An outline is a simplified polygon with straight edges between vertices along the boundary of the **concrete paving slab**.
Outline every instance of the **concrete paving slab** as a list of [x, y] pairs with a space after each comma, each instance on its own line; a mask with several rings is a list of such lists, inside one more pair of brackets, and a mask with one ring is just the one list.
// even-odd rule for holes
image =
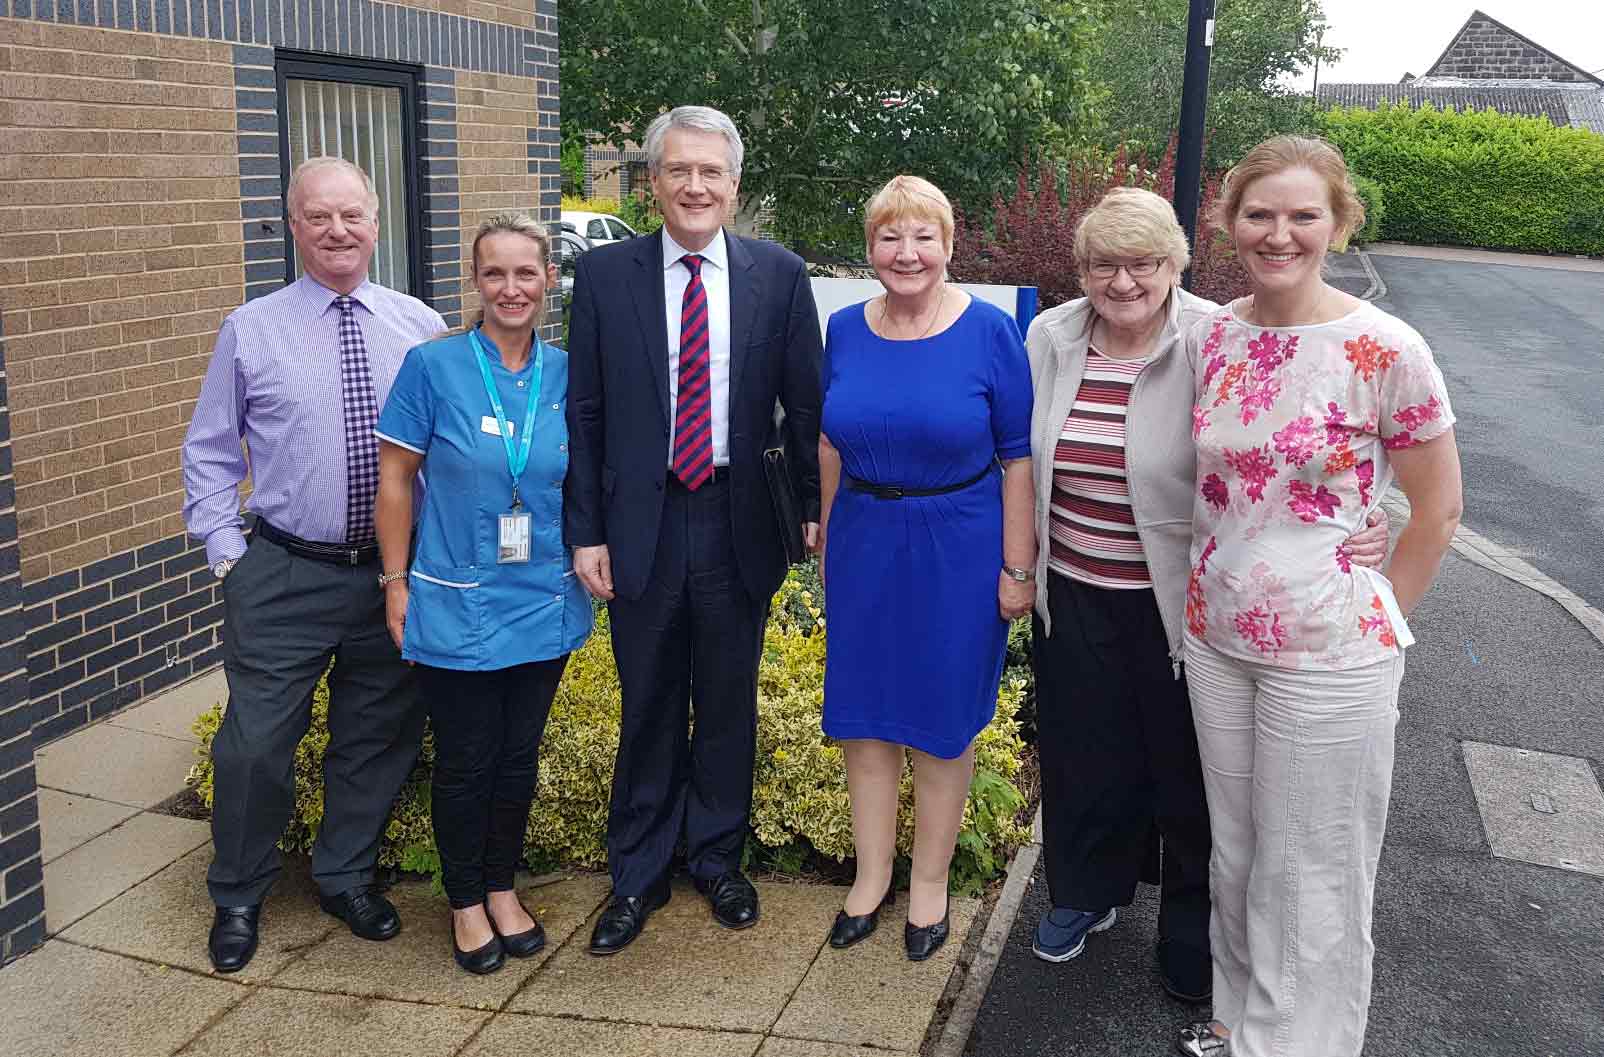
[[110, 717], [106, 724], [192, 742], [198, 741], [191, 728], [195, 718], [214, 705], [227, 700], [228, 694], [226, 680], [222, 668], [216, 668], [206, 674], [148, 698], [136, 705]]
[[479, 977], [461, 971], [452, 960], [448, 902], [425, 881], [408, 882], [392, 887], [386, 895], [394, 902], [403, 920], [402, 934], [380, 946], [353, 936], [348, 930], [339, 930], [273, 979], [274, 985], [436, 1004], [498, 1008], [585, 922], [606, 897], [609, 885], [606, 877], [587, 875], [536, 888], [520, 884], [522, 900], [547, 931], [547, 947], [532, 959], [508, 958], [502, 970]]
[[946, 945], [926, 963], [912, 963], [906, 959], [901, 928], [906, 915], [907, 895], [901, 893], [895, 908], [882, 912], [880, 928], [870, 938], [847, 950], [823, 949], [773, 1029], [773, 1035], [918, 1052], [938, 1000], [946, 986], [979, 906], [975, 900], [953, 900], [950, 907], [951, 933]]
[[41, 787], [38, 792], [43, 862], [48, 863], [89, 840], [99, 836], [137, 813], [137, 809], [131, 806]]
[[1499, 857], [1604, 876], [1604, 796], [1588, 762], [1580, 758], [1465, 740], [1463, 747], [1471, 783], [1493, 853]]
[[873, 1057], [873, 1054], [899, 1051], [869, 1050], [863, 1047], [821, 1042], [771, 1037], [764, 1041], [755, 1057]]
[[57, 932], [166, 868], [171, 863], [210, 841], [209, 826], [205, 822], [139, 812], [117, 827], [82, 844], [44, 866], [47, 929]]
[[243, 1055], [271, 1055], [275, 1057], [329, 1057], [333, 1055], [383, 1055], [387, 1057], [450, 1057], [488, 1019], [489, 1013], [341, 995], [328, 995], [264, 987], [231, 1011], [183, 1050], [184, 1057], [239, 1057]]
[[496, 1016], [459, 1057], [530, 1057], [534, 1055], [562, 1055], [566, 1057], [752, 1057], [762, 1039], [761, 1035], [718, 1032], [504, 1013]]
[[214, 1017], [248, 994], [242, 987], [54, 940], [0, 971], [0, 1046], [9, 1057], [146, 1057], [173, 1052]]
[[558, 953], [509, 1007], [512, 1011], [732, 1031], [766, 1031], [778, 1018], [825, 939], [845, 890], [833, 887], [759, 883], [763, 914], [759, 924], [739, 932], [722, 929], [712, 920], [707, 903], [687, 881], [675, 882], [671, 903], [652, 915], [640, 937], [622, 952], [603, 958], [588, 954], [588, 931]]
[[36, 751], [37, 780], [40, 786], [143, 808], [158, 804], [183, 788], [185, 777], [196, 759], [194, 744], [159, 735], [101, 723], [71, 734]]
[[[70, 941], [202, 972], [212, 971], [205, 946], [214, 908], [206, 891], [205, 876], [212, 852], [207, 843], [72, 926], [62, 935]], [[306, 949], [345, 926], [319, 910], [307, 859], [292, 856], [263, 908], [258, 952], [246, 969], [229, 978], [243, 982], [260, 982], [270, 977]], [[47, 915], [52, 911], [47, 871]]]

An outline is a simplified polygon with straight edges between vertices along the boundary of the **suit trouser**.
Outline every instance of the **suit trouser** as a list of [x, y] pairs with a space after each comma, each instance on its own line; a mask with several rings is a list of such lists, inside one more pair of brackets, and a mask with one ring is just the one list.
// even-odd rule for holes
[[1214, 1017], [1229, 1028], [1235, 1057], [1356, 1057], [1363, 1047], [1371, 988], [1373, 895], [1389, 800], [1403, 655], [1378, 664], [1344, 671], [1294, 671], [1230, 658], [1189, 635], [1186, 658], [1215, 844], [1211, 865]]
[[691, 874], [707, 880], [739, 867], [749, 826], [756, 733], [757, 671], [768, 601], [751, 597], [735, 563], [728, 480], [710, 482], [691, 493], [669, 476], [653, 568], [645, 591], [636, 599], [615, 598], [608, 604], [613, 646], [622, 689], [622, 717], [608, 822], [608, 862], [616, 893], [639, 897], [666, 875], [682, 831]]
[[1150, 832], [1156, 827], [1163, 839], [1160, 937], [1208, 951], [1210, 828], [1186, 681], [1177, 678], [1153, 590], [1104, 590], [1051, 572], [1047, 588], [1053, 635], [1046, 637], [1040, 616], [1034, 620], [1033, 652], [1036, 672], [1045, 864], [1053, 905], [1098, 912], [1131, 903], [1148, 854]]
[[324, 811], [311, 858], [317, 887], [330, 896], [372, 880], [381, 835], [395, 797], [416, 759], [424, 720], [412, 677], [385, 628], [383, 596], [375, 580], [375, 565], [341, 566], [296, 556], [258, 535], [224, 582], [223, 660], [230, 701], [212, 747], [214, 767], [213, 859], [207, 884], [214, 903], [225, 906], [260, 903], [281, 869], [277, 845], [295, 806], [294, 757], [311, 720], [312, 691], [333, 658], [329, 679], [328, 744], [324, 753]]

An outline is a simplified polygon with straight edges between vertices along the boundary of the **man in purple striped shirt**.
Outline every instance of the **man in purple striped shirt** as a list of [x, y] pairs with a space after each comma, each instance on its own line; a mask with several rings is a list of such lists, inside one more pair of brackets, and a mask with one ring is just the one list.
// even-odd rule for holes
[[[312, 690], [331, 661], [324, 814], [311, 859], [322, 906], [364, 939], [389, 939], [401, 928], [394, 907], [371, 887], [379, 840], [395, 795], [415, 760], [423, 719], [409, 673], [386, 630], [372, 519], [377, 460], [373, 424], [408, 349], [446, 330], [443, 317], [420, 301], [367, 282], [377, 234], [377, 196], [365, 172], [340, 158], [314, 158], [297, 167], [286, 193], [290, 227], [304, 277], [231, 313], [222, 325], [183, 448], [186, 526], [204, 545], [224, 594], [223, 662], [231, 700], [212, 747], [214, 765], [213, 858], [207, 885], [217, 907], [207, 947], [218, 972], [242, 970], [256, 950], [260, 906], [281, 867], [275, 846], [294, 810], [294, 753], [311, 720]], [[255, 530], [247, 542], [240, 510], [240, 490], [249, 474]]]

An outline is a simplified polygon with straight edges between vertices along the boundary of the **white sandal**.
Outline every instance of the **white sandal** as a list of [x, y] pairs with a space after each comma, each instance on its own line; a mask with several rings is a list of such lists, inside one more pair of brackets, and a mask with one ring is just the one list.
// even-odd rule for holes
[[1188, 1057], [1229, 1057], [1231, 1052], [1229, 1035], [1217, 1034], [1213, 1021], [1201, 1021], [1189, 1025], [1181, 1030], [1175, 1044], [1176, 1051]]

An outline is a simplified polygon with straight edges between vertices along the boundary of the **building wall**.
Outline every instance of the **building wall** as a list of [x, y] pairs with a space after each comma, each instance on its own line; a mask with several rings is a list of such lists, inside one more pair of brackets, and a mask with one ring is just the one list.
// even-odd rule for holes
[[555, 223], [560, 203], [556, 0], [0, 0], [0, 421], [0, 958], [10, 958], [38, 941], [43, 929], [32, 749], [217, 663], [222, 599], [199, 547], [183, 535], [179, 449], [219, 323], [236, 305], [282, 286], [287, 255], [274, 60], [286, 49], [303, 56], [366, 58], [404, 64], [417, 71], [424, 297], [454, 323], [475, 306], [463, 296], [466, 244], [482, 214], [518, 207]]
[[1523, 39], [1489, 18], [1478, 17], [1470, 20], [1441, 58], [1427, 73], [1431, 76], [1458, 77], [1474, 79], [1540, 79], [1564, 82], [1586, 83], [1595, 80], [1584, 72], [1559, 59], [1551, 53]]

